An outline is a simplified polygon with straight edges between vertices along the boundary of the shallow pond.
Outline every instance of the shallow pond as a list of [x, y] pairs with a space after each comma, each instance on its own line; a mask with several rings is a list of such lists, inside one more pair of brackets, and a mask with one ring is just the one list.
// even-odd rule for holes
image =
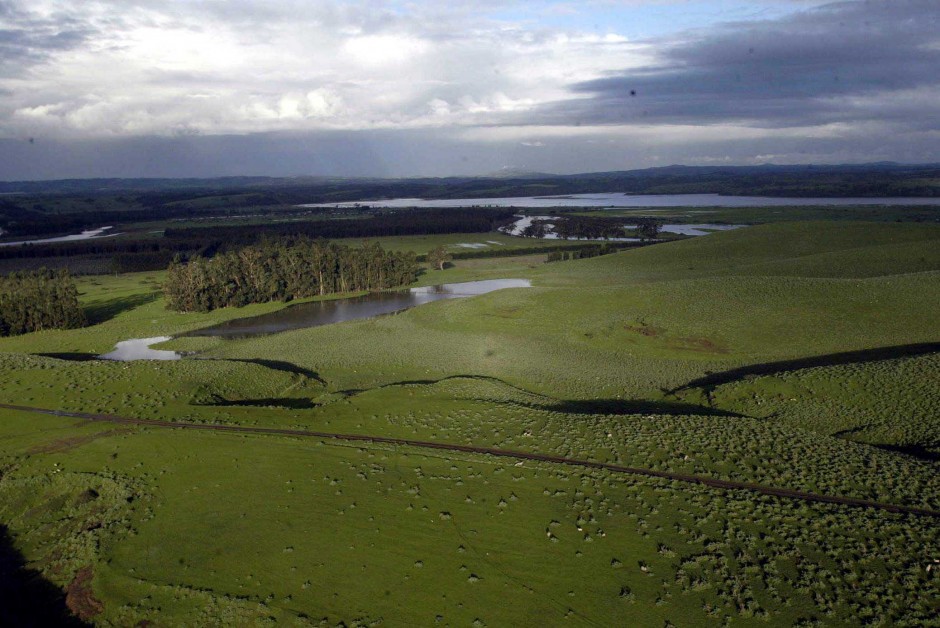
[[[240, 339], [372, 317], [401, 311], [423, 304], [441, 300], [475, 296], [506, 288], [531, 287], [531, 281], [523, 279], [496, 279], [421, 287], [398, 291], [372, 293], [365, 296], [297, 304], [263, 315], [236, 319], [214, 326], [187, 333], [182, 336], [204, 336]], [[103, 359], [123, 361], [136, 360], [176, 360], [182, 357], [178, 352], [152, 349], [151, 345], [166, 341], [172, 337], [160, 337], [128, 340], [117, 343], [115, 350], [99, 357]]]
[[170, 336], [161, 336], [152, 338], [134, 339], [118, 342], [113, 351], [98, 357], [101, 359], [119, 361], [146, 360], [179, 360], [183, 356], [175, 351], [151, 349], [151, 345], [172, 340]]
[[530, 287], [530, 281], [519, 279], [498, 279], [414, 288], [404, 291], [380, 292], [357, 297], [327, 301], [320, 301], [294, 305], [268, 314], [232, 320], [215, 326], [190, 332], [185, 336], [219, 336], [231, 338], [244, 338], [371, 317], [400, 311], [434, 301], [479, 295], [505, 288]]

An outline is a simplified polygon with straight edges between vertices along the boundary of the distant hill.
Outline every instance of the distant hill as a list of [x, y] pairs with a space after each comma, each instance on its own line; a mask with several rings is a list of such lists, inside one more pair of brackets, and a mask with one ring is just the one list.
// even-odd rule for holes
[[447, 198], [473, 198], [604, 192], [644, 194], [714, 193], [728, 195], [756, 195], [785, 197], [904, 196], [940, 197], [940, 164], [903, 164], [881, 162], [868, 164], [810, 165], [704, 166], [675, 165], [634, 170], [557, 175], [504, 168], [485, 177], [421, 177], [393, 179], [325, 177], [239, 177], [172, 179], [83, 179], [17, 182], [0, 182], [0, 194], [114, 194], [120, 192], [178, 193], [184, 195], [224, 193], [231, 190], [263, 191], [277, 196], [277, 203], [332, 202], [359, 200], [377, 200], [398, 197]]
[[511, 179], [542, 179], [563, 176], [555, 174], [539, 172], [529, 171], [522, 169], [508, 167], [504, 167], [499, 170], [482, 176], [482, 178]]

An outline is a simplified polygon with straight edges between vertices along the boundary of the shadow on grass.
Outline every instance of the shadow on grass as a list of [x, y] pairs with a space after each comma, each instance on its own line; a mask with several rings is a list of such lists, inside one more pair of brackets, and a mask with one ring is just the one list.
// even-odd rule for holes
[[141, 294], [113, 299], [107, 301], [97, 302], [87, 305], [84, 309], [89, 325], [96, 325], [107, 321], [126, 311], [133, 309], [154, 301], [160, 296], [157, 292], [146, 294]]
[[455, 375], [439, 379], [407, 380], [382, 385], [369, 389], [347, 389], [336, 392], [342, 396], [349, 397], [372, 391], [405, 386], [429, 386], [453, 380], [465, 379], [498, 384], [525, 394], [532, 398], [538, 398], [545, 401], [541, 403], [532, 402], [505, 401], [489, 400], [496, 404], [514, 405], [539, 410], [573, 414], [624, 415], [646, 414], [716, 416], [744, 418], [744, 415], [700, 405], [669, 401], [625, 400], [619, 399], [583, 400], [562, 400], [531, 392], [497, 378], [477, 375]]
[[901, 454], [913, 457], [920, 460], [928, 462], [940, 462], [940, 451], [932, 450], [920, 445], [905, 445], [873, 444], [872, 446], [882, 450]]
[[873, 443], [863, 440], [857, 440], [852, 436], [860, 434], [873, 427], [870, 423], [851, 428], [834, 432], [830, 436], [850, 442], [877, 448], [881, 450], [901, 454], [925, 461], [930, 462], [936, 462], [940, 461], [940, 451], [936, 450], [936, 446], [933, 450], [922, 444], [901, 445], [877, 443]]
[[39, 356], [71, 361], [77, 361], [79, 362], [90, 361], [98, 359], [98, 355], [93, 353], [69, 352], [65, 352], [61, 353], [40, 353], [32, 354]]
[[695, 415], [700, 416], [715, 416], [739, 418], [744, 418], [744, 415], [700, 405], [665, 401], [623, 400], [613, 399], [599, 400], [562, 400], [552, 404], [528, 406], [542, 410], [572, 414], [627, 415], [645, 414], [679, 416]]
[[5, 526], [0, 525], [0, 626], [33, 627], [84, 627], [89, 625], [72, 615], [66, 605], [66, 597], [64, 592], [52, 583], [44, 579], [40, 573], [27, 567], [24, 557], [16, 550]]
[[210, 403], [199, 404], [199, 405], [217, 407], [277, 407], [289, 409], [309, 409], [319, 406], [313, 400], [304, 398], [261, 398], [257, 399], [230, 400], [222, 399], [218, 399]]
[[930, 354], [940, 352], [940, 342], [904, 345], [830, 354], [777, 362], [754, 364], [717, 373], [712, 373], [700, 378], [695, 379], [670, 392], [674, 392], [697, 387], [710, 387], [734, 382], [750, 376], [758, 376], [809, 368], [833, 366], [848, 364], [871, 362]]
[[224, 358], [221, 361], [239, 362], [244, 363], [254, 364], [278, 371], [302, 375], [323, 385], [326, 385], [326, 381], [321, 378], [317, 372], [301, 367], [289, 362], [263, 359], [246, 359]]

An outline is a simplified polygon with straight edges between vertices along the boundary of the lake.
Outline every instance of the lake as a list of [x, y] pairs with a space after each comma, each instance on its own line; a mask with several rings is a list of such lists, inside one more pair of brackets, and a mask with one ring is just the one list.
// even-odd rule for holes
[[861, 198], [811, 198], [743, 196], [728, 196], [712, 194], [636, 195], [628, 195], [621, 193], [592, 193], [551, 196], [509, 197], [491, 198], [437, 199], [402, 198], [386, 200], [301, 205], [304, 207], [335, 207], [348, 208], [361, 207], [394, 208], [416, 207], [425, 208], [458, 207], [507, 207], [530, 208], [575, 207], [642, 208], [692, 207], [764, 207], [787, 206], [838, 206], [871, 205], [916, 206], [940, 205], [940, 198], [903, 197]]
[[[531, 281], [523, 279], [495, 279], [421, 287], [397, 291], [371, 293], [363, 296], [297, 304], [267, 314], [236, 319], [214, 326], [187, 333], [181, 336], [220, 337], [230, 339], [242, 339], [372, 317], [401, 311], [424, 304], [445, 299], [472, 297], [503, 289], [530, 287]], [[142, 360], [178, 360], [183, 356], [177, 352], [152, 349], [150, 345], [168, 341], [172, 337], [165, 336], [156, 338], [132, 339], [117, 343], [114, 350], [98, 358], [119, 361]]]
[[497, 279], [413, 288], [408, 290], [373, 293], [358, 297], [312, 302], [295, 305], [268, 314], [232, 320], [221, 324], [187, 333], [186, 336], [219, 336], [229, 338], [244, 338], [371, 317], [400, 311], [430, 302], [448, 299], [475, 296], [506, 288], [528, 287], [532, 284], [528, 280], [516, 279]]

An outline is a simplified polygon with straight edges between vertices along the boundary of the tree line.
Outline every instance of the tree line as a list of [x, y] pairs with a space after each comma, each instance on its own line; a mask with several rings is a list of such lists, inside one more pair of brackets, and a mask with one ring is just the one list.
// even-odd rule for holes
[[169, 228], [165, 230], [165, 238], [178, 241], [195, 240], [201, 242], [216, 239], [229, 243], [254, 244], [264, 237], [295, 236], [330, 239], [456, 233], [486, 233], [513, 221], [513, 211], [508, 209], [453, 209], [411, 209], [385, 213], [359, 218], [289, 222], [285, 223], [205, 227]]
[[227, 306], [241, 306], [253, 303], [289, 300], [327, 294], [392, 288], [413, 282], [419, 272], [414, 252], [388, 252], [376, 243], [354, 248], [300, 237], [290, 244], [283, 242], [268, 242], [218, 254], [211, 258], [197, 257], [187, 262], [176, 260], [170, 265], [164, 288], [168, 308], [179, 311], [208, 311]]
[[0, 278], [0, 336], [10, 336], [48, 329], [70, 329], [85, 326], [86, 320], [78, 301], [78, 292], [73, 279], [66, 270], [51, 271], [45, 268], [32, 272], [16, 272]]
[[603, 217], [566, 216], [555, 222], [554, 232], [562, 239], [576, 238], [598, 239], [621, 238], [625, 236], [624, 223], [623, 219]]
[[[129, 272], [164, 269], [176, 255], [208, 257], [246, 245], [254, 245], [266, 239], [280, 238], [290, 241], [299, 236], [313, 238], [339, 238], [487, 232], [512, 221], [512, 212], [504, 209], [432, 209], [426, 210], [377, 211], [353, 218], [309, 220], [261, 225], [233, 225], [167, 229], [163, 237], [139, 239], [112, 238], [0, 247], [0, 260], [42, 259], [44, 263], [55, 264], [54, 258], [92, 258], [109, 260], [113, 272]], [[333, 210], [323, 210], [324, 216]]]
[[547, 257], [546, 262], [556, 262], [590, 258], [618, 252], [622, 248], [603, 243], [605, 244], [586, 247], [575, 250], [563, 250], [550, 252]]

